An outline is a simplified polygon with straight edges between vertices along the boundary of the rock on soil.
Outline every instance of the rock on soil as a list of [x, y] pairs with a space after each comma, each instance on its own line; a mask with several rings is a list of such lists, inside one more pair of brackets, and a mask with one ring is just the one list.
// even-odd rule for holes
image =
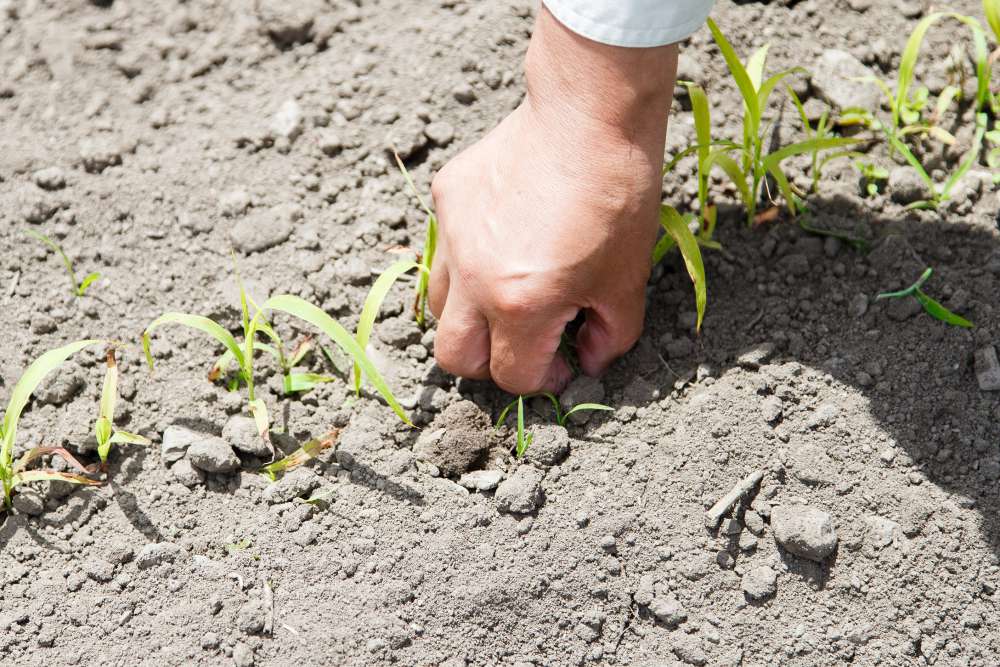
[[307, 468], [296, 468], [284, 475], [276, 482], [269, 485], [263, 492], [264, 499], [271, 504], [289, 502], [295, 498], [302, 498], [321, 485], [322, 479], [313, 471]]
[[36, 398], [41, 404], [62, 405], [72, 400], [75, 396], [85, 385], [85, 378], [82, 370], [77, 364], [69, 364], [64, 366], [42, 383], [35, 393]]
[[186, 455], [193, 466], [208, 473], [229, 473], [238, 470], [240, 466], [240, 460], [226, 441], [219, 437], [206, 435], [192, 442]]
[[183, 550], [178, 544], [163, 542], [161, 543], [151, 543], [144, 546], [136, 558], [136, 565], [141, 571], [165, 563], [172, 563], [182, 554]]
[[22, 514], [29, 516], [36, 516], [41, 515], [44, 511], [44, 499], [41, 494], [34, 490], [29, 488], [21, 487], [12, 498], [12, 504], [15, 510]]
[[557, 465], [566, 459], [570, 451], [570, 438], [565, 428], [556, 424], [547, 424], [537, 426], [532, 429], [533, 440], [525, 455], [526, 461], [544, 466]]
[[244, 254], [250, 254], [263, 251], [286, 242], [293, 232], [293, 224], [295, 216], [289, 215], [281, 206], [270, 210], [253, 210], [233, 224], [230, 230], [230, 237], [235, 249]]
[[489, 418], [476, 404], [470, 401], [462, 401], [448, 406], [421, 435], [414, 447], [414, 453], [419, 459], [435, 465], [444, 476], [460, 475], [481, 463], [490, 448], [495, 442]]
[[1000, 363], [995, 346], [990, 345], [982, 348], [976, 351], [974, 359], [975, 370], [979, 387], [983, 391], [1000, 391]]
[[190, 489], [205, 483], [205, 473], [201, 470], [194, 468], [188, 459], [182, 458], [174, 463], [170, 468], [170, 472], [177, 481]]
[[857, 107], [868, 109], [878, 109], [881, 101], [880, 92], [876, 85], [867, 82], [853, 81], [852, 79], [876, 76], [873, 71], [850, 53], [836, 49], [828, 49], [822, 54], [813, 67], [811, 84], [821, 96], [833, 106], [842, 109]]
[[835, 551], [838, 541], [831, 514], [803, 504], [792, 504], [773, 507], [771, 514], [771, 526], [776, 541], [790, 553], [812, 561], [821, 562]]
[[36, 185], [41, 188], [47, 190], [59, 190], [66, 186], [66, 180], [64, 171], [58, 167], [49, 167], [36, 171], [32, 177]]
[[499, 484], [496, 491], [495, 498], [499, 511], [520, 514], [532, 512], [543, 504], [543, 496], [541, 485], [544, 473], [530, 465], [521, 465], [509, 478]]
[[200, 433], [179, 425], [170, 425], [164, 431], [162, 435], [161, 446], [161, 456], [162, 462], [166, 465], [178, 461], [184, 457], [190, 445], [197, 440], [207, 436], [206, 434]]
[[902, 204], [909, 204], [917, 201], [929, 199], [932, 195], [927, 183], [921, 177], [913, 167], [907, 166], [897, 166], [890, 170], [887, 186], [893, 201]]
[[495, 490], [504, 478], [503, 472], [498, 470], [476, 470], [464, 474], [459, 478], [458, 483], [462, 486], [470, 490], [474, 490], [483, 492]]
[[[575, 406], [582, 403], [603, 403], [605, 396], [605, 389], [603, 384], [599, 379], [584, 375], [580, 375], [571, 382], [559, 397], [560, 404], [564, 413], [570, 410]], [[584, 424], [591, 418], [593, 411], [582, 410], [570, 416], [569, 420], [575, 424]]]
[[654, 614], [657, 620], [667, 626], [672, 628], [678, 626], [686, 621], [688, 616], [686, 612], [678, 600], [672, 595], [655, 596], [650, 602], [648, 606], [649, 611]]
[[755, 600], [762, 600], [774, 595], [776, 591], [776, 587], [777, 573], [771, 568], [767, 566], [758, 566], [747, 571], [743, 576], [741, 584], [743, 591], [751, 598]]
[[264, 438], [258, 433], [256, 423], [252, 418], [240, 415], [233, 415], [227, 422], [222, 431], [222, 438], [237, 450], [259, 458], [270, 457], [271, 450]]

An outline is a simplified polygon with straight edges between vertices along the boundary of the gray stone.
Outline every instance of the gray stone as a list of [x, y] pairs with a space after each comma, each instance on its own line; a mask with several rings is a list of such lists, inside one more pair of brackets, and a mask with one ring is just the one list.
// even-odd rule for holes
[[317, 145], [321, 152], [330, 157], [334, 156], [340, 153], [344, 146], [343, 141], [339, 133], [334, 130], [324, 130], [319, 135], [317, 141]]
[[65, 172], [60, 167], [49, 167], [36, 171], [33, 175], [33, 179], [36, 185], [41, 188], [47, 190], [59, 190], [66, 186]]
[[915, 298], [907, 297], [891, 299], [886, 308], [886, 315], [892, 320], [901, 322], [910, 319], [923, 311], [923, 307]]
[[349, 470], [359, 465], [370, 466], [374, 464], [376, 455], [385, 445], [385, 440], [382, 433], [382, 424], [364, 415], [356, 415], [351, 420], [347, 427], [341, 432], [336, 451], [336, 458], [339, 465]]
[[32, 489], [21, 486], [12, 499], [12, 504], [15, 510], [22, 514], [29, 516], [36, 516], [41, 515], [44, 511], [44, 499], [42, 495], [36, 491]]
[[993, 345], [988, 345], [976, 351], [974, 356], [976, 377], [980, 390], [985, 391], [1000, 391], [1000, 361], [997, 354], [996, 349]]
[[180, 425], [170, 425], [163, 431], [160, 451], [161, 449], [161, 460], [166, 465], [178, 461], [184, 457], [190, 445], [197, 440], [206, 436], [206, 434], [196, 432]]
[[776, 587], [777, 573], [771, 568], [767, 566], [758, 566], [747, 571], [743, 576], [741, 584], [742, 588], [746, 595], [755, 600], [762, 600], [773, 596], [776, 592]]
[[783, 408], [781, 399], [776, 396], [772, 395], [763, 399], [760, 404], [761, 413], [765, 421], [770, 424], [775, 424], [780, 420], [783, 414]]
[[81, 368], [77, 365], [72, 363], [63, 366], [43, 382], [35, 392], [36, 399], [42, 404], [62, 405], [72, 400], [75, 396], [85, 385], [85, 378]]
[[541, 487], [543, 473], [533, 466], [521, 465], [510, 477], [499, 484], [496, 491], [495, 497], [499, 511], [520, 514], [531, 512], [543, 505], [543, 495]]
[[767, 363], [774, 355], [775, 351], [773, 343], [765, 342], [745, 349], [736, 359], [736, 363], [743, 368], [750, 370], [756, 370]]
[[[575, 406], [582, 403], [602, 403], [605, 398], [605, 388], [599, 379], [584, 375], [580, 375], [571, 382], [562, 393], [559, 398], [560, 405], [564, 411], [569, 411]], [[575, 424], [582, 424], [587, 422], [594, 412], [584, 410], [570, 415], [569, 420]]]
[[456, 101], [462, 104], [469, 105], [476, 101], [477, 97], [473, 88], [468, 82], [463, 82], [456, 85], [452, 90], [452, 95]]
[[465, 488], [482, 492], [494, 490], [504, 478], [504, 472], [497, 470], [476, 470], [464, 474], [459, 478], [458, 483]]
[[838, 466], [827, 454], [822, 448], [807, 441], [795, 447], [791, 452], [790, 458], [792, 465], [792, 475], [806, 484], [827, 485], [835, 483], [838, 470]]
[[272, 118], [269, 129], [274, 137], [285, 139], [292, 141], [300, 135], [303, 129], [303, 113], [300, 105], [293, 98], [285, 101]]
[[428, 124], [424, 129], [424, 133], [428, 139], [436, 145], [442, 147], [446, 146], [453, 141], [455, 134], [455, 128], [449, 123], [440, 121]]
[[756, 535], [760, 535], [764, 530], [764, 522], [761, 516], [756, 512], [752, 510], [747, 510], [744, 515], [744, 523], [749, 531]]
[[822, 54], [813, 67], [811, 82], [815, 90], [830, 104], [840, 109], [855, 107], [867, 109], [877, 109], [881, 101], [879, 88], [874, 83], [852, 80], [867, 77], [874, 77], [875, 73], [854, 56], [842, 50], [828, 49]]
[[237, 642], [233, 648], [232, 653], [233, 662], [236, 667], [252, 667], [255, 663], [255, 657], [253, 649], [245, 643], [241, 642]]
[[232, 447], [237, 450], [259, 458], [270, 457], [272, 452], [268, 444], [258, 432], [256, 423], [252, 418], [240, 415], [233, 415], [227, 422], [222, 431], [222, 438]]
[[400, 349], [404, 349], [409, 345], [420, 343], [422, 333], [415, 323], [412, 317], [406, 317], [391, 317], [384, 320], [375, 327], [376, 336], [382, 341], [387, 344]]
[[815, 562], [821, 562], [835, 552], [838, 541], [831, 514], [803, 504], [779, 505], [771, 510], [771, 525], [775, 540], [790, 553]]
[[865, 520], [867, 527], [867, 538], [868, 542], [877, 548], [883, 548], [889, 546], [894, 543], [901, 543], [906, 541], [906, 537], [903, 533], [901, 526], [896, 522], [886, 518], [875, 515], [869, 515]]
[[205, 483], [205, 473], [193, 467], [189, 460], [182, 458], [174, 463], [170, 468], [170, 472], [176, 480], [188, 488], [192, 488]]
[[83, 563], [83, 569], [86, 575], [91, 579], [100, 583], [106, 583], [110, 581], [114, 578], [114, 572], [115, 568], [113, 564], [103, 559], [89, 559]]
[[230, 473], [239, 469], [240, 461], [228, 443], [220, 437], [205, 435], [191, 443], [187, 452], [187, 457], [193, 466], [208, 473]]
[[861, 318], [868, 312], [869, 302], [868, 296], [862, 293], [859, 293], [850, 300], [848, 307], [849, 314], [855, 318]]
[[526, 461], [544, 466], [559, 465], [570, 453], [570, 438], [565, 428], [556, 424], [545, 424], [532, 428], [533, 440], [525, 455]]
[[423, 150], [427, 145], [428, 139], [425, 133], [425, 123], [417, 117], [407, 116], [394, 124], [390, 129], [385, 139], [384, 144], [389, 151], [394, 151], [402, 160], [406, 160]]
[[670, 595], [658, 595], [652, 599], [648, 606], [649, 611], [654, 614], [658, 621], [671, 628], [676, 627], [687, 620], [687, 614], [677, 599]]
[[900, 204], [906, 205], [917, 201], [930, 199], [932, 195], [928, 185], [912, 166], [896, 166], [889, 172], [888, 187], [892, 200]]
[[263, 497], [268, 503], [273, 504], [289, 502], [296, 498], [303, 498], [321, 485], [322, 480], [313, 470], [306, 468], [296, 468], [281, 477], [278, 481], [271, 484], [264, 490]]
[[59, 205], [40, 196], [30, 196], [21, 201], [21, 215], [24, 220], [30, 224], [40, 224], [51, 218], [59, 209]]
[[182, 549], [178, 544], [163, 542], [161, 543], [151, 543], [144, 546], [141, 550], [136, 558], [136, 564], [139, 569], [143, 570], [160, 565], [164, 563], [173, 563], [182, 553]]
[[489, 449], [495, 442], [494, 433], [489, 418], [476, 404], [469, 401], [460, 401], [449, 406], [439, 414], [427, 429], [420, 436], [413, 450], [418, 459], [433, 464], [446, 476], [460, 475], [475, 467], [483, 461]]
[[322, 0], [298, 0], [291, 2], [284, 0], [257, 0], [255, 4], [259, 20], [260, 30], [268, 35], [278, 46], [288, 47], [294, 44], [312, 41], [316, 35], [319, 17], [331, 11]]
[[237, 615], [237, 625], [240, 631], [248, 635], [258, 634], [262, 631], [265, 625], [267, 611], [262, 602], [258, 599], [252, 599], [241, 607]]
[[777, 269], [782, 273], [800, 277], [807, 275], [809, 272], [812, 264], [809, 259], [805, 254], [797, 253], [789, 253], [778, 260], [777, 265]]
[[301, 217], [301, 211], [297, 216], [285, 207], [275, 207], [270, 210], [254, 210], [244, 217], [235, 222], [230, 229], [230, 238], [235, 249], [244, 254], [249, 254], [263, 251], [283, 243], [289, 239], [294, 229], [294, 221]]
[[100, 173], [111, 166], [116, 166], [122, 163], [121, 149], [105, 141], [88, 139], [80, 144], [80, 152], [81, 164], [88, 173]]
[[705, 83], [705, 77], [704, 68], [699, 60], [688, 53], [682, 53], [678, 55], [677, 76], [677, 80], [689, 81], [700, 84]]
[[227, 217], [236, 217], [245, 213], [250, 207], [252, 202], [248, 193], [243, 190], [234, 190], [225, 193], [220, 196], [218, 201], [220, 213]]

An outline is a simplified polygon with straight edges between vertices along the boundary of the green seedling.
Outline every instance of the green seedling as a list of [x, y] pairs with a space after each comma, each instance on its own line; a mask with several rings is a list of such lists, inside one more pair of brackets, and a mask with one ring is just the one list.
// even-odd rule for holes
[[857, 142], [853, 139], [834, 137], [811, 138], [768, 152], [770, 124], [765, 124], [763, 119], [771, 94], [782, 80], [790, 74], [804, 71], [800, 67], [781, 72], [765, 79], [764, 74], [768, 44], [756, 51], [744, 65], [733, 48], [712, 19], [707, 19], [708, 26], [744, 99], [744, 114], [742, 143], [722, 146], [713, 149], [708, 156], [706, 172], [718, 165], [734, 184], [747, 211], [748, 226], [754, 223], [757, 213], [758, 203], [768, 176], [773, 179], [792, 214], [796, 214], [796, 197], [781, 165], [784, 160], [796, 155], [846, 147]]
[[426, 231], [423, 249], [416, 259], [420, 269], [416, 287], [414, 306], [414, 313], [416, 322], [421, 329], [425, 329], [427, 324], [426, 315], [428, 300], [429, 281], [437, 246], [438, 226], [437, 218], [417, 189], [408, 171], [398, 154], [394, 153], [398, 167], [410, 189], [427, 215]]
[[888, 170], [873, 163], [855, 161], [854, 164], [860, 175], [865, 194], [870, 197], [876, 196], [883, 188], [889, 177]]
[[924, 292], [922, 288], [933, 272], [932, 268], [928, 267], [916, 282], [906, 289], [894, 292], [881, 293], [876, 296], [876, 301], [885, 299], [915, 297], [927, 313], [936, 319], [951, 325], [970, 329], [974, 326], [972, 322], [952, 312]]
[[10, 508], [12, 492], [22, 484], [38, 481], [63, 481], [79, 484], [93, 485], [100, 483], [81, 474], [49, 470], [27, 470], [27, 465], [46, 454], [58, 454], [71, 466], [84, 474], [88, 470], [66, 450], [58, 447], [35, 447], [24, 454], [18, 461], [14, 462], [14, 450], [19, 419], [32, 394], [46, 377], [79, 351], [103, 341], [97, 340], [82, 340], [47, 352], [30, 364], [12, 390], [0, 429], [0, 483], [3, 493], [4, 507]]
[[[361, 349], [365, 349], [369, 341], [380, 308], [393, 284], [405, 274], [415, 268], [418, 272], [418, 283], [426, 278], [429, 269], [425, 264], [406, 259], [400, 259], [383, 272], [374, 283], [366, 298], [359, 320], [355, 335], [357, 342]], [[355, 362], [354, 369], [354, 386], [356, 394], [360, 393], [362, 379], [360, 366]], [[418, 319], [418, 325], [422, 326], [421, 321], [422, 314]]]
[[273, 481], [277, 480], [277, 475], [297, 467], [316, 457], [320, 452], [333, 446], [339, 436], [339, 431], [335, 430], [323, 437], [310, 440], [304, 444], [298, 449], [285, 457], [262, 467], [259, 471]]
[[[264, 343], [258, 342], [255, 346], [255, 351], [265, 352], [274, 358], [281, 371], [283, 383], [283, 393], [287, 396], [312, 390], [320, 384], [335, 381], [334, 377], [317, 373], [293, 370], [316, 348], [312, 337], [306, 336], [289, 352], [282, 340], [271, 326], [268, 330], [272, 343]], [[215, 382], [227, 374], [235, 360], [231, 352], [227, 349], [214, 363], [208, 374], [209, 381]], [[240, 382], [240, 375], [229, 378], [228, 387], [232, 392], [238, 389]]]
[[958, 183], [978, 161], [986, 132], [987, 122], [987, 116], [986, 112], [979, 112], [976, 118], [976, 129], [971, 148], [956, 170], [941, 184], [935, 183], [922, 164], [906, 144], [897, 137], [891, 134], [885, 134], [892, 147], [900, 153], [926, 184], [931, 193], [931, 197], [926, 200], [921, 200], [907, 205], [906, 209], [937, 209], [950, 198], [951, 192]]
[[956, 86], [947, 86], [939, 98], [930, 122], [923, 119], [923, 113], [929, 106], [929, 92], [925, 86], [913, 87], [915, 70], [921, 46], [928, 31], [939, 20], [947, 18], [955, 19], [968, 27], [972, 32], [977, 85], [975, 104], [976, 110], [982, 110], [991, 102], [989, 89], [991, 72], [990, 60], [985, 34], [979, 21], [973, 17], [953, 12], [936, 12], [927, 16], [918, 23], [905, 46], [901, 57], [895, 93], [890, 89], [889, 84], [874, 77], [858, 79], [877, 85], [887, 98], [891, 112], [890, 123], [885, 123], [875, 119], [872, 110], [855, 109], [849, 115], [853, 122], [858, 121], [883, 132], [889, 137], [899, 140], [910, 134], [929, 135], [946, 144], [952, 144], [955, 140], [951, 134], [936, 124], [947, 107], [962, 93]]
[[236, 364], [238, 380], [247, 387], [248, 397], [248, 408], [255, 421], [259, 435], [270, 445], [269, 431], [270, 421], [266, 405], [256, 394], [254, 379], [254, 369], [255, 339], [257, 330], [264, 332], [275, 340], [277, 336], [266, 322], [258, 322], [255, 317], [252, 328], [247, 296], [240, 282], [240, 292], [243, 334], [243, 342], [239, 343], [233, 335], [221, 325], [207, 317], [187, 313], [169, 312], [160, 316], [147, 326], [142, 335], [142, 345], [149, 368], [153, 371], [154, 365], [151, 349], [151, 334], [155, 329], [168, 324], [178, 324], [201, 331], [213, 338], [224, 346], [226, 353], [216, 362], [216, 366], [228, 366], [230, 362], [226, 358], [226, 354]]
[[992, 179], [994, 183], [1000, 183], [1000, 152], [1000, 121], [994, 121], [993, 129], [985, 133], [984, 137], [990, 147], [986, 156], [986, 163], [993, 172]]
[[96, 271], [85, 276], [82, 281], [77, 281], [76, 274], [71, 261], [60, 246], [47, 236], [33, 230], [27, 229], [24, 232], [47, 246], [55, 252], [61, 258], [71, 283], [71, 288], [74, 295], [78, 297], [82, 297], [90, 286], [102, 276]]
[[231, 555], [245, 550], [252, 546], [251, 540], [245, 538], [234, 543], [226, 544], [225, 547], [227, 554]]
[[[697, 320], [696, 328], [700, 330], [707, 303], [707, 280], [698, 240], [691, 231], [689, 225], [693, 220], [693, 216], [683, 217], [671, 206], [663, 204], [660, 210], [660, 221], [665, 233], [654, 246], [652, 260], [654, 265], [660, 262], [667, 252], [675, 246], [679, 248], [687, 270], [695, 289]], [[714, 214], [712, 220], [714, 225]]]
[[517, 400], [517, 409], [516, 450], [516, 458], [521, 459], [524, 455], [532, 443], [534, 435], [525, 431], [524, 420], [524, 410], [523, 397], [519, 396]]
[[342, 325], [319, 308], [296, 296], [290, 295], [280, 295], [271, 298], [261, 305], [254, 317], [247, 325], [247, 338], [252, 341], [261, 326], [269, 328], [264, 319], [264, 313], [271, 311], [283, 312], [306, 322], [318, 328], [325, 334], [349, 357], [359, 366], [363, 374], [400, 419], [409, 426], [413, 425], [405, 413], [385, 381], [356, 339]]
[[[817, 120], [814, 128], [810, 122], [804, 106], [795, 92], [790, 86], [786, 86], [787, 92], [798, 112], [805, 133], [808, 139], [821, 139], [834, 138], [833, 130], [834, 124], [831, 119], [829, 109], [824, 109]], [[822, 148], [814, 148], [809, 152], [811, 164], [810, 168], [811, 184], [809, 192], [813, 194], [817, 192], [823, 169], [831, 161], [839, 158], [859, 156], [859, 152], [847, 150], [831, 152], [821, 158]]]
[[99, 409], [99, 414], [95, 424], [95, 434], [98, 446], [98, 453], [101, 463], [101, 470], [107, 470], [107, 459], [112, 445], [121, 444], [150, 445], [151, 441], [143, 436], [115, 429], [113, 424], [117, 400], [118, 380], [118, 372], [114, 347], [109, 347], [106, 353], [106, 363], [107, 367]]
[[[553, 394], [549, 392], [541, 392], [528, 395], [527, 398], [532, 398], [538, 396], [542, 396], [548, 399], [552, 404], [555, 410], [556, 422], [559, 426], [566, 427], [569, 417], [573, 414], [584, 411], [613, 411], [613, 408], [599, 403], [585, 403], [577, 404], [567, 411], [563, 413], [561, 405], [557, 397]], [[505, 421], [511, 410], [521, 402], [524, 396], [519, 396], [518, 398], [510, 402], [501, 412], [495, 424], [495, 429], [499, 429]]]

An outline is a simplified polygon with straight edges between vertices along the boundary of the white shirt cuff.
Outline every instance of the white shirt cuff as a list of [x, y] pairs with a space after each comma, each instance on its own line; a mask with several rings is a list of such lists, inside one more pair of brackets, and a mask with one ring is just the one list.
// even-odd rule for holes
[[593, 41], [615, 46], [632, 47], [651, 47], [674, 43], [683, 40], [703, 25], [713, 5], [715, 0], [543, 0], [546, 7], [561, 23], [574, 32]]

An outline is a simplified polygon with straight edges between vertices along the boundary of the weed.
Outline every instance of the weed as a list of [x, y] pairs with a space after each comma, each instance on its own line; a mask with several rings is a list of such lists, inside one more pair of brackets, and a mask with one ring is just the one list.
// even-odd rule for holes
[[927, 186], [931, 193], [930, 199], [917, 201], [907, 205], [907, 209], [937, 209], [950, 198], [951, 192], [958, 183], [972, 167], [978, 161], [986, 131], [987, 123], [987, 115], [984, 111], [976, 115], [976, 130], [972, 143], [972, 147], [957, 169], [941, 184], [935, 183], [920, 161], [909, 148], [897, 137], [891, 134], [886, 135], [891, 146], [901, 154]]
[[55, 447], [36, 447], [28, 451], [15, 463], [13, 457], [18, 421], [32, 394], [48, 374], [55, 370], [76, 353], [88, 347], [103, 342], [99, 340], [81, 340], [44, 353], [26, 369], [12, 390], [0, 429], [0, 483], [3, 493], [4, 506], [9, 508], [12, 493], [18, 485], [35, 481], [56, 480], [80, 484], [97, 484], [98, 482], [81, 474], [48, 470], [27, 470], [28, 463], [46, 454], [59, 454], [69, 465], [83, 473], [87, 472], [85, 467], [63, 448]]
[[[551, 402], [555, 410], [556, 422], [559, 426], [565, 427], [568, 422], [569, 417], [573, 414], [584, 411], [613, 411], [613, 408], [606, 405], [595, 403], [583, 403], [575, 405], [569, 410], [564, 413], [558, 398], [553, 394], [549, 392], [541, 392], [528, 395], [527, 398], [532, 398], [538, 396], [543, 396]], [[510, 411], [522, 401], [523, 396], [520, 396], [508, 404], [501, 412], [495, 425], [495, 429], [499, 429], [506, 419]]]
[[123, 444], [150, 445], [150, 440], [142, 436], [124, 431], [115, 430], [113, 425], [118, 386], [118, 371], [114, 347], [109, 347], [106, 353], [106, 363], [107, 367], [99, 409], [99, 414], [95, 424], [95, 433], [102, 470], [106, 470], [108, 455], [113, 444]]
[[675, 245], [679, 248], [687, 270], [695, 288], [697, 320], [696, 329], [700, 330], [707, 303], [707, 280], [698, 240], [691, 231], [688, 225], [693, 216], [686, 219], [675, 209], [668, 205], [661, 205], [660, 214], [660, 222], [665, 232], [654, 247], [652, 259], [654, 265], [661, 261], [664, 255]]
[[[797, 67], [763, 79], [768, 45], [756, 51], [744, 65], [729, 42], [712, 19], [708, 19], [707, 23], [744, 100], [744, 113], [742, 143], [731, 142], [713, 149], [706, 158], [706, 173], [716, 165], [724, 171], [736, 187], [747, 210], [748, 225], [754, 223], [759, 199], [768, 175], [773, 179], [791, 212], [795, 214], [796, 200], [791, 186], [780, 164], [791, 156], [844, 147], [856, 143], [855, 139], [832, 137], [814, 137], [767, 152], [770, 124], [764, 126], [763, 117], [771, 94], [786, 76], [803, 70]], [[732, 158], [735, 151], [738, 159]]]
[[[811, 124], [806, 111], [798, 96], [790, 86], [786, 86], [787, 92], [798, 112], [806, 135], [808, 139], [819, 139], [834, 138], [832, 130], [834, 124], [830, 118], [830, 112], [826, 108], [820, 115], [814, 128]], [[855, 151], [839, 151], [827, 154], [820, 159], [821, 148], [816, 147], [809, 151], [811, 167], [810, 165], [811, 184], [809, 192], [813, 194], [817, 192], [823, 169], [830, 160], [846, 157], [853, 157], [860, 154]]]
[[[392, 285], [402, 276], [413, 269], [417, 269], [419, 273], [418, 282], [426, 278], [426, 272], [430, 270], [424, 264], [406, 259], [400, 259], [379, 275], [367, 296], [360, 316], [355, 335], [357, 342], [361, 349], [365, 349], [370, 339], [376, 317]], [[361, 367], [355, 362], [354, 367], [354, 387], [356, 393], [360, 393], [361, 383]], [[422, 321], [418, 317], [418, 324]]]
[[74, 295], [78, 297], [82, 297], [90, 286], [101, 277], [101, 273], [95, 272], [91, 273], [84, 277], [83, 281], [77, 282], [76, 274], [71, 261], [60, 246], [47, 236], [33, 230], [27, 229], [24, 232], [47, 246], [59, 255], [63, 263], [71, 283], [71, 288]]
[[265, 475], [272, 481], [277, 480], [277, 474], [286, 472], [305, 463], [309, 460], [316, 457], [320, 452], [334, 445], [339, 435], [338, 431], [334, 430], [322, 437], [310, 440], [303, 444], [300, 448], [283, 458], [262, 467], [259, 472]]
[[952, 312], [923, 292], [922, 287], [931, 276], [933, 272], [932, 268], [928, 267], [916, 282], [904, 290], [883, 293], [876, 295], [876, 301], [891, 298], [905, 298], [911, 296], [917, 299], [927, 313], [936, 319], [951, 325], [970, 329], [974, 326], [972, 322]]
[[428, 299], [429, 280], [437, 245], [438, 229], [438, 222], [435, 214], [429, 207], [417, 189], [410, 175], [398, 154], [394, 153], [397, 164], [410, 189], [427, 215], [426, 231], [423, 250], [417, 257], [417, 263], [421, 266], [417, 282], [414, 306], [414, 313], [417, 324], [422, 329], [426, 328], [426, 311]]
[[888, 170], [873, 163], [859, 161], [855, 161], [854, 164], [860, 174], [864, 190], [867, 196], [872, 197], [878, 194], [883, 188], [889, 177]]

